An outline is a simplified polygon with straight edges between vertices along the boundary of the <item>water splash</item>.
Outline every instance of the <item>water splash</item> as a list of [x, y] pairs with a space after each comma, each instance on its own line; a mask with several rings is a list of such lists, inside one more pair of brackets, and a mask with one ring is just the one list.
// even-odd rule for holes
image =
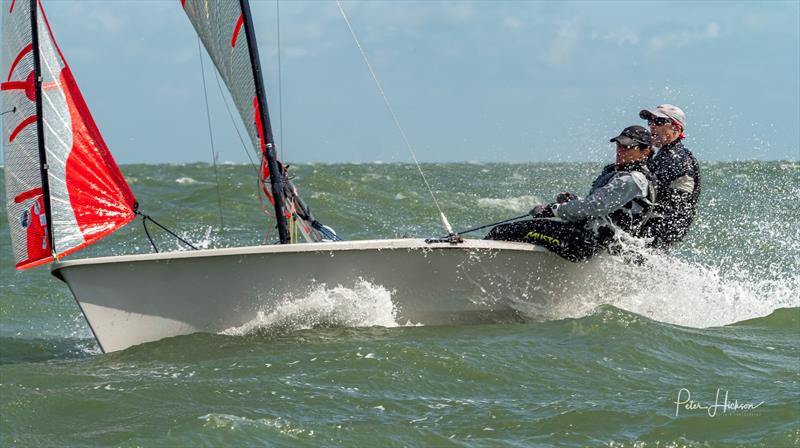
[[660, 254], [639, 250], [638, 254], [644, 257], [644, 263], [640, 265], [630, 263], [619, 257], [607, 257], [597, 260], [605, 274], [591, 293], [567, 298], [555, 307], [553, 314], [562, 317], [581, 317], [591, 314], [601, 305], [611, 305], [661, 322], [699, 328], [725, 325], [744, 320], [765, 316], [780, 308], [800, 307], [800, 275], [796, 274], [769, 278], [754, 278], [750, 271], [727, 271], [721, 268], [684, 260], [672, 255]]
[[377, 286], [360, 279], [352, 289], [338, 285], [331, 288], [324, 284], [316, 285], [305, 295], [298, 298], [288, 297], [272, 309], [258, 312], [256, 318], [241, 326], [224, 330], [223, 335], [242, 335], [265, 332], [283, 332], [304, 329], [324, 327], [366, 327], [373, 326], [394, 327], [399, 325], [396, 321], [396, 309], [391, 299], [391, 293], [381, 286]]

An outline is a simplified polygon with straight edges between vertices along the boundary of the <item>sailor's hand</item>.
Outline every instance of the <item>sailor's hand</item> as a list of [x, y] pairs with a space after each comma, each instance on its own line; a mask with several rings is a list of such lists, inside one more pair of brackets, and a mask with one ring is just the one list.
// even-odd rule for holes
[[565, 203], [571, 200], [576, 198], [576, 195], [573, 194], [569, 192], [560, 192], [556, 197], [556, 203]]
[[555, 217], [551, 205], [538, 205], [529, 212], [533, 217], [538, 218], [544, 218]]

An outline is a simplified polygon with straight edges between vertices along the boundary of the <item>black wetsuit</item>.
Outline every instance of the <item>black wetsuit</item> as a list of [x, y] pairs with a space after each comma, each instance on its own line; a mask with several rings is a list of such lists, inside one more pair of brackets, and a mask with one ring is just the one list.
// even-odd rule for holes
[[658, 152], [647, 161], [648, 167], [656, 179], [657, 201], [653, 216], [643, 227], [640, 236], [651, 238], [650, 247], [665, 249], [682, 240], [687, 234], [696, 214], [701, 188], [699, 166], [697, 161], [691, 152], [683, 146], [680, 139], [660, 148]]
[[494, 227], [485, 239], [529, 242], [542, 246], [571, 261], [580, 261], [588, 259], [607, 247], [613, 238], [616, 228], [635, 235], [647, 218], [655, 200], [654, 177], [649, 171], [645, 163], [641, 162], [617, 168], [614, 164], [606, 166], [592, 185], [589, 195], [586, 199], [576, 198], [553, 207], [555, 216], [563, 219], [535, 219], [515, 222]]

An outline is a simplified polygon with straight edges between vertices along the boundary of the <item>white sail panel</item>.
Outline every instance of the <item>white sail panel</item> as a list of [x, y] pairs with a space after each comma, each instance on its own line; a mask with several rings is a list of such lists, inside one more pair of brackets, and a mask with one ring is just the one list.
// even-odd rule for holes
[[240, 0], [181, 0], [185, 11], [228, 89], [253, 144], [253, 148], [261, 155], [261, 142], [260, 133], [256, 126], [256, 90], [249, 52], [249, 44], [245, 36], [242, 10]]

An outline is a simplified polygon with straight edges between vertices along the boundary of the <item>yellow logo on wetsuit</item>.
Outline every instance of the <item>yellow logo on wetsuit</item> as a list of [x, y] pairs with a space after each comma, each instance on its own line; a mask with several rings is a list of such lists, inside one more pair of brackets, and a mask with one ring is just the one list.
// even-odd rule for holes
[[560, 245], [560, 240], [540, 233], [534, 232], [530, 232], [527, 234], [527, 238], [540, 240], [545, 242], [548, 243], [556, 245]]

